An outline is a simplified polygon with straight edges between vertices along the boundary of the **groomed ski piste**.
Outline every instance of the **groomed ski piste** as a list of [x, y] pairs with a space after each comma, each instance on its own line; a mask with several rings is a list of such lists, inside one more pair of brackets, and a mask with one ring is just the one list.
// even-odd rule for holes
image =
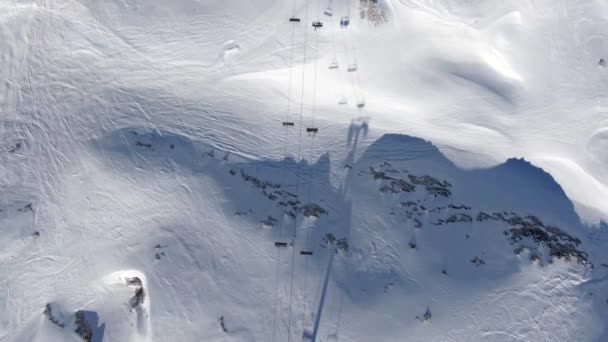
[[0, 342], [9, 341], [539, 341], [608, 341], [608, 120], [608, 5], [602, 1], [340, 0], [119, 0], [55, 1], [4, 0], [0, 6]]

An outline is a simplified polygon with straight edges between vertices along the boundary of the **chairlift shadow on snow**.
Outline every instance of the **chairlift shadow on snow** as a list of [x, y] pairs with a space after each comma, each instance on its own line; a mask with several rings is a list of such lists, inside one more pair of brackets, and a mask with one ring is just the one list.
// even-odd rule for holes
[[347, 146], [355, 145], [353, 147], [354, 150], [360, 137], [364, 138], [367, 136], [369, 129], [369, 123], [370, 117], [362, 117], [351, 120], [349, 127], [347, 137]]

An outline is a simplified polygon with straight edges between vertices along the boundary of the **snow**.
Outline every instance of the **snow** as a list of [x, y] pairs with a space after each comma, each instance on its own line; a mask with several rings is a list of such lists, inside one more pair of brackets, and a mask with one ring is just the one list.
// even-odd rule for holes
[[[309, 339], [317, 329], [317, 341], [507, 341], [552, 340], [603, 341], [608, 339], [608, 272], [606, 222], [608, 215], [608, 126], [605, 66], [608, 7], [604, 2], [551, 1], [379, 0], [380, 18], [368, 9], [362, 19], [359, 1], [199, 0], [94, 0], [88, 1], [6, 0], [0, 7], [0, 341], [79, 341], [77, 316], [84, 317], [95, 341], [285, 341]], [[520, 233], [529, 226], [552, 237], [543, 241]], [[555, 243], [570, 244], [572, 253], [557, 257]], [[61, 327], [43, 313], [48, 303]], [[324, 27], [313, 31], [312, 20], [322, 19]], [[318, 134], [307, 135], [306, 127], [318, 127]], [[296, 14], [302, 21], [293, 25], [287, 19]], [[287, 241], [288, 247], [275, 248], [275, 241]], [[348, 14], [347, 28], [338, 22]], [[328, 68], [335, 59], [340, 68]], [[333, 16], [322, 14], [330, 6]]]

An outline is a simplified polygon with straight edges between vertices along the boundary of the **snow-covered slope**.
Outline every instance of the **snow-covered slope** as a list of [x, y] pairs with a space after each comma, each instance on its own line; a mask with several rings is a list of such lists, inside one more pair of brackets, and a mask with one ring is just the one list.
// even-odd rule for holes
[[[28, 1], [9, 0], [0, 3], [0, 341], [300, 341], [316, 337], [316, 341], [603, 341], [608, 339], [608, 239], [603, 221], [608, 215], [608, 119], [605, 101], [608, 52], [605, 39], [608, 8], [603, 2], [416, 0], [349, 1], [149, 0]], [[310, 24], [319, 18], [325, 25], [315, 31]]]

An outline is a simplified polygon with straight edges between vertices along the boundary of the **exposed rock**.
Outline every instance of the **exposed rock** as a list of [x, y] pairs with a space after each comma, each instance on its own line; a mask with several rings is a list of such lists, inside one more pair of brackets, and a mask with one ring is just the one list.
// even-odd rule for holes
[[137, 141], [136, 144], [136, 146], [150, 148], [152, 147], [152, 145], [148, 143], [143, 143], [139, 141]]
[[588, 254], [576, 248], [582, 243], [578, 238], [572, 237], [558, 228], [550, 226], [544, 227], [531, 220], [525, 220], [517, 224], [519, 226], [506, 230], [504, 234], [508, 236], [510, 242], [514, 244], [518, 243], [527, 237], [537, 244], [546, 246], [549, 250], [549, 255], [552, 257], [562, 258], [567, 261], [571, 261], [572, 257], [576, 257], [578, 262], [584, 264], [588, 263]]
[[347, 252], [349, 248], [348, 242], [346, 238], [341, 238], [336, 241], [336, 245], [337, 249], [343, 251], [343, 252]]
[[[411, 192], [415, 190], [415, 186], [412, 184], [402, 179], [397, 179], [395, 180], [391, 180], [390, 183], [390, 188], [389, 186], [390, 191], [394, 193], [401, 192]], [[382, 192], [382, 187], [381, 190]]]
[[447, 223], [462, 222], [472, 222], [473, 220], [471, 216], [467, 214], [461, 213], [450, 215], [446, 221]]
[[483, 212], [479, 212], [476, 218], [476, 219], [478, 222], [482, 222], [488, 220], [492, 220], [493, 218], [492, 216], [482, 211]]
[[15, 153], [21, 148], [21, 144], [20, 143], [16, 143], [16, 144], [11, 146], [8, 152], [11, 153]]
[[514, 253], [519, 256], [520, 255], [524, 252], [529, 251], [530, 251], [530, 248], [527, 246], [523, 245], [514, 249]]
[[417, 316], [416, 315], [416, 319], [420, 320], [422, 322], [428, 322], [431, 320], [432, 316], [432, 314], [429, 307], [428, 306], [425, 312], [422, 316], [423, 317]]
[[476, 267], [478, 267], [485, 264], [485, 261], [477, 256], [474, 257], [474, 258], [470, 260]]
[[75, 327], [76, 325], [75, 332], [86, 342], [91, 342], [93, 336], [91, 328], [89, 324], [84, 315], [84, 311], [80, 310], [75, 313]]
[[336, 239], [334, 235], [331, 233], [326, 233], [324, 237], [322, 239], [322, 243], [323, 241], [322, 247], [326, 247], [327, 245], [335, 243]]
[[158, 244], [154, 246], [155, 252], [155, 259], [159, 260], [163, 257], [166, 256], [165, 252], [161, 250], [167, 247], [160, 244]]
[[265, 226], [269, 227], [273, 227], [277, 221], [278, 220], [269, 215], [266, 219], [261, 221], [261, 223]]
[[394, 282], [391, 282], [387, 283], [384, 287], [384, 292], [385, 294], [389, 292], [394, 286]]
[[132, 277], [126, 279], [126, 285], [132, 286], [136, 287], [134, 296], [130, 299], [130, 306], [132, 309], [135, 308], [139, 306], [143, 303], [145, 296], [145, 292], [142, 283], [141, 279], [138, 277]]
[[29, 203], [24, 206], [24, 207], [17, 209], [18, 212], [31, 212], [33, 211], [33, 207], [32, 203]]
[[327, 211], [318, 205], [314, 203], [309, 203], [301, 207], [304, 216], [307, 217], [313, 216], [318, 218], [319, 217], [323, 214], [327, 214]]
[[50, 303], [47, 303], [43, 312], [43, 315], [50, 321], [54, 324], [62, 328], [66, 327], [65, 326], [65, 325], [60, 317], [56, 316], [53, 309], [55, 305]]
[[446, 181], [441, 181], [429, 175], [419, 176], [408, 174], [406, 179], [387, 175], [387, 172], [394, 173], [398, 173], [399, 171], [392, 169], [381, 169], [386, 166], [383, 163], [378, 170], [370, 166], [370, 172], [375, 180], [382, 180], [383, 182], [380, 187], [379, 191], [386, 193], [414, 192], [417, 185], [424, 186], [428, 194], [437, 197], [448, 197], [452, 194], [448, 188], [452, 185]]
[[[507, 236], [511, 244], [518, 244], [526, 238], [537, 244], [538, 246], [543, 245], [549, 248], [549, 255], [552, 257], [562, 258], [568, 262], [575, 256], [578, 262], [584, 264], [588, 264], [588, 257], [587, 253], [578, 249], [578, 246], [582, 243], [579, 239], [568, 234], [557, 227], [545, 225], [540, 219], [532, 215], [522, 217], [512, 212], [508, 213], [505, 211], [490, 214], [483, 212], [478, 213], [476, 220], [480, 222], [491, 220], [503, 222], [513, 227], [503, 232]], [[518, 248], [515, 248], [516, 253], [522, 251]], [[526, 245], [531, 250], [532, 246]]]
[[[281, 185], [260, 179], [256, 177], [249, 175], [242, 169], [240, 169], [240, 174], [243, 180], [252, 184], [254, 188], [261, 189], [265, 197], [272, 201], [276, 201], [278, 207], [283, 208], [283, 212], [291, 218], [295, 218], [297, 212], [302, 212], [304, 216], [308, 217], [312, 216], [319, 217], [323, 214], [328, 214], [325, 209], [314, 203], [310, 203], [300, 207], [301, 202], [297, 199], [297, 195], [281, 188]], [[229, 174], [236, 175], [236, 171], [231, 169]]]
[[431, 176], [427, 175], [420, 177], [410, 174], [409, 173], [408, 177], [413, 184], [418, 185], [424, 185], [428, 193], [436, 197], [439, 196], [443, 197], [447, 197], [451, 196], [451, 192], [448, 188], [452, 185], [446, 181], [442, 182], [435, 178]]
[[142, 285], [141, 279], [138, 277], [131, 277], [126, 279], [126, 284], [128, 285], [137, 286], [141, 287]]
[[143, 287], [137, 287], [135, 293], [133, 297], [131, 298], [130, 303], [131, 308], [135, 308], [141, 305], [143, 302], [145, 295]]
[[247, 182], [249, 182], [253, 184], [255, 188], [260, 188], [264, 189], [269, 188], [280, 188], [280, 184], [276, 184], [266, 181], [264, 181], [256, 177], [246, 174], [244, 170], [240, 168], [240, 173], [242, 178]]
[[471, 207], [464, 205], [458, 205], [450, 204], [447, 206], [451, 209], [462, 210], [470, 210], [471, 208]]

